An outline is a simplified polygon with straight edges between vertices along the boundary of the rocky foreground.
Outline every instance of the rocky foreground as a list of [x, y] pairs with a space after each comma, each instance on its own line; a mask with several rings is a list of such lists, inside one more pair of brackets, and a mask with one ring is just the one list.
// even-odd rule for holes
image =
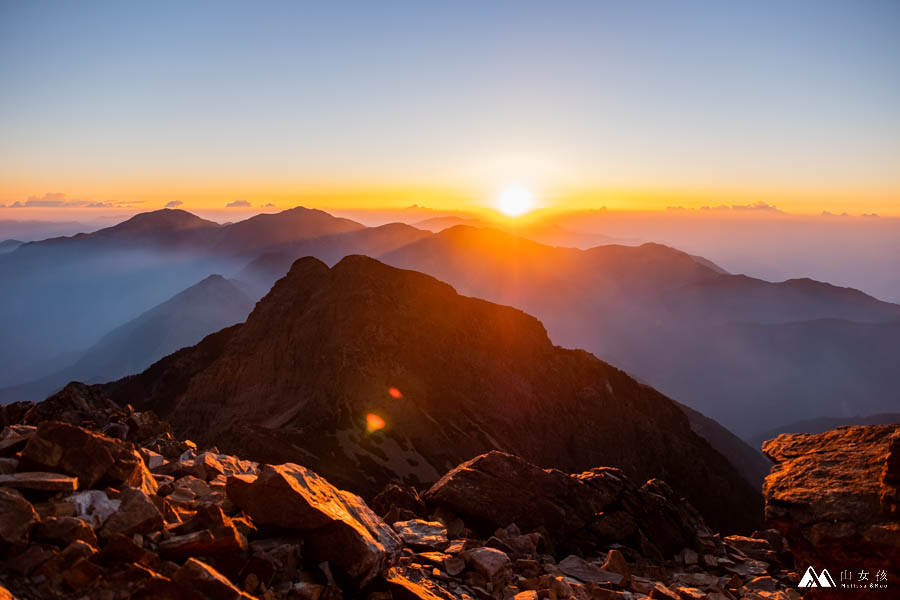
[[[0, 571], [0, 598], [179, 599], [295, 598], [309, 600], [364, 597], [370, 600], [471, 598], [503, 600], [644, 598], [682, 600], [800, 597], [793, 557], [779, 530], [758, 531], [752, 537], [724, 536], [711, 531], [697, 511], [661, 480], [634, 483], [620, 469], [601, 467], [577, 474], [539, 468], [511, 454], [489, 452], [457, 466], [421, 495], [414, 489], [392, 485], [366, 503], [362, 498], [337, 488], [305, 466], [258, 464], [174, 438], [167, 424], [151, 413], [122, 409], [101, 399], [57, 398], [51, 403], [3, 407], [0, 440]], [[780, 512], [772, 521], [793, 536]], [[896, 446], [891, 442], [891, 476], [895, 478]], [[896, 509], [886, 517], [896, 525]], [[783, 485], [770, 479], [770, 491]]]

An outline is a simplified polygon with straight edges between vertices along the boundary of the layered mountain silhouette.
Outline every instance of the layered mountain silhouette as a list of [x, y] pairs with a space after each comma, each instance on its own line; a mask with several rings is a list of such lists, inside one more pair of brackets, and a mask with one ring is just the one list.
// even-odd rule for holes
[[[234, 273], [271, 246], [365, 228], [360, 224], [316, 210], [296, 208], [273, 215], [259, 215], [232, 225], [219, 225], [182, 210], [167, 209], [139, 214], [117, 225], [90, 233], [23, 244], [12, 252], [0, 254], [0, 282], [17, 293], [0, 295], [0, 325], [5, 333], [0, 339], [0, 387], [37, 379], [71, 364], [72, 357], [84, 352], [103, 335], [213, 273]], [[50, 349], [60, 357], [47, 357]]]
[[183, 347], [193, 345], [212, 332], [244, 320], [253, 307], [252, 301], [235, 284], [219, 275], [212, 275], [107, 334], [68, 367], [35, 381], [0, 390], [0, 402], [41, 399], [54, 392], [73, 380], [92, 382], [107, 381], [142, 371], [161, 358]]
[[227, 328], [158, 362], [141, 374], [98, 387], [115, 400], [158, 412], [186, 436], [266, 461], [296, 460], [355, 491], [370, 495], [395, 478], [419, 485], [434, 482], [446, 468], [491, 449], [505, 450], [544, 466], [576, 472], [600, 463], [618, 466], [639, 480], [660, 476], [723, 528], [751, 528], [759, 517], [760, 496], [719, 453], [693, 432], [684, 413], [667, 397], [585, 352], [554, 347], [541, 323], [520, 310], [458, 295], [450, 286], [424, 274], [393, 268], [367, 257], [351, 255], [332, 268], [314, 258], [301, 258], [258, 304], [245, 323]]
[[589, 350], [745, 436], [764, 428], [816, 414], [845, 412], [849, 405], [866, 412], [885, 411], [896, 405], [900, 373], [889, 366], [900, 326], [900, 306], [877, 300], [860, 292], [806, 279], [775, 283], [723, 273], [685, 253], [655, 243], [635, 247], [603, 246], [586, 250], [550, 247], [494, 230], [457, 226], [381, 257], [386, 263], [428, 273], [452, 284], [462, 293], [516, 306], [541, 318], [555, 342]]
[[17, 293], [0, 295], [0, 387], [36, 380], [66, 367], [109, 332], [212, 273], [223, 273], [241, 282], [251, 299], [261, 298], [297, 257], [310, 255], [332, 265], [348, 254], [366, 254], [392, 265], [428, 273], [455, 286], [461, 293], [521, 308], [543, 320], [554, 343], [586, 349], [747, 438], [774, 426], [816, 416], [884, 412], [896, 407], [900, 376], [892, 361], [900, 328], [900, 307], [851, 290], [805, 279], [774, 283], [727, 273], [708, 261], [659, 244], [635, 246], [606, 245], [584, 250], [544, 245], [504, 231], [456, 225], [434, 234], [400, 223], [371, 228], [316, 210], [298, 208], [222, 226], [181, 211], [154, 211], [94, 233], [27, 244], [0, 256], [0, 280]]

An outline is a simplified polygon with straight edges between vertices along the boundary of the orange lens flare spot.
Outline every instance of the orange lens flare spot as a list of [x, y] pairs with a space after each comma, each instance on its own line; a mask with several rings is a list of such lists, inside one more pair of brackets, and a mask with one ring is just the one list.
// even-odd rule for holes
[[386, 424], [384, 420], [376, 414], [371, 413], [366, 415], [366, 428], [369, 433], [379, 430], [384, 428]]
[[392, 387], [388, 389], [388, 391], [389, 395], [394, 398], [398, 399], [403, 397], [403, 395], [400, 391], [400, 390], [394, 387]]

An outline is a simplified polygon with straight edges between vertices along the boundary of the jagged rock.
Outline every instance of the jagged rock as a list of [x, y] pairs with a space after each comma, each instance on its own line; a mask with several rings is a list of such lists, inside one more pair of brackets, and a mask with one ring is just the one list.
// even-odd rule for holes
[[78, 382], [68, 384], [60, 391], [41, 402], [30, 405], [25, 413], [19, 417], [18, 422], [30, 425], [38, 425], [45, 421], [57, 421], [80, 425], [99, 427], [106, 426], [109, 416], [119, 411], [119, 407], [105, 395], [94, 387]]
[[76, 477], [71, 477], [57, 473], [39, 472], [19, 472], [12, 474], [0, 475], [0, 487], [6, 487], [20, 489], [26, 489], [48, 491], [73, 491], [77, 489], [78, 485], [78, 481]]
[[148, 533], [163, 527], [164, 521], [160, 512], [151, 499], [139, 489], [126, 488], [122, 491], [119, 499], [121, 503], [115, 513], [108, 517], [99, 532], [101, 537], [107, 537], [119, 533], [127, 535], [138, 533]]
[[81, 519], [73, 517], [46, 517], [35, 525], [31, 532], [30, 536], [32, 540], [52, 542], [65, 546], [76, 540], [81, 540], [96, 548], [98, 544], [93, 528]]
[[392, 593], [392, 597], [398, 600], [453, 600], [457, 597], [427, 577], [420, 570], [400, 567], [391, 567], [384, 578]]
[[63, 576], [63, 580], [67, 587], [75, 591], [80, 591], [93, 585], [102, 575], [104, 571], [102, 567], [91, 561], [87, 558], [81, 558], [67, 568]]
[[227, 495], [234, 504], [248, 513], [257, 524], [282, 527], [305, 532], [305, 554], [320, 560], [331, 560], [363, 586], [392, 563], [400, 549], [401, 541], [391, 528], [377, 517], [359, 497], [336, 488], [313, 472], [297, 464], [287, 463], [279, 466], [264, 465], [260, 470], [259, 475], [254, 481], [233, 477], [228, 479]]
[[587, 562], [582, 558], [574, 555], [570, 555], [558, 563], [559, 568], [564, 574], [586, 583], [622, 585], [626, 578], [621, 574], [605, 570], [594, 564]]
[[3, 431], [5, 435], [0, 439], [0, 456], [9, 457], [20, 451], [35, 434], [32, 432], [21, 434], [8, 429]]
[[626, 584], [631, 578], [631, 571], [625, 558], [619, 550], [614, 548], [609, 551], [605, 560], [601, 567], [604, 570], [622, 575]]
[[449, 543], [447, 537], [447, 532], [445, 527], [439, 522], [431, 522], [418, 519], [413, 520], [401, 521], [393, 523], [393, 529], [398, 533], [404, 544], [416, 548], [427, 548], [437, 550], [445, 549]]
[[91, 488], [104, 479], [112, 483], [142, 488], [149, 494], [157, 493], [157, 484], [147, 469], [140, 455], [131, 444], [70, 424], [52, 421], [44, 421], [39, 425], [34, 437], [30, 439], [22, 451], [19, 467], [20, 471], [32, 468], [37, 470], [58, 471], [77, 477], [80, 488]]
[[175, 573], [173, 580], [177, 583], [195, 590], [212, 600], [226, 600], [248, 599], [252, 597], [238, 589], [225, 577], [206, 563], [190, 557], [181, 568]]
[[38, 515], [31, 504], [18, 492], [0, 488], [0, 540], [3, 544], [14, 545], [23, 544], [29, 531], [38, 520]]
[[65, 573], [75, 564], [82, 559], [90, 557], [96, 553], [96, 549], [88, 544], [81, 540], [76, 540], [68, 545], [60, 552], [45, 562], [35, 570], [35, 574], [43, 576], [49, 580], [53, 586], [59, 586], [62, 582]]
[[819, 434], [783, 434], [764, 443], [763, 450], [775, 464], [764, 485], [767, 524], [785, 535], [799, 569], [812, 565], [841, 565], [864, 564], [870, 572], [896, 567], [896, 558], [900, 553], [900, 527], [895, 510], [900, 473], [900, 425], [842, 427]]
[[172, 530], [178, 534], [159, 543], [159, 550], [162, 555], [174, 559], [184, 558], [191, 555], [206, 556], [239, 552], [247, 549], [247, 540], [237, 529], [231, 519], [224, 515], [221, 509], [215, 506], [201, 507], [193, 518]]
[[372, 509], [378, 514], [384, 518], [392, 509], [407, 511], [416, 517], [423, 516], [426, 512], [426, 507], [417, 490], [411, 487], [403, 487], [396, 484], [389, 484], [385, 489], [375, 496], [370, 503]]
[[[513, 522], [528, 530], [540, 529], [551, 544], [573, 550], [595, 547], [597, 543], [628, 542], [638, 549], [651, 550], [660, 555], [671, 555], [685, 546], [701, 546], [701, 537], [713, 535], [700, 516], [687, 502], [677, 498], [664, 482], [653, 480], [638, 488], [619, 469], [599, 468], [570, 476], [555, 469], [542, 469], [510, 454], [493, 451], [461, 464], [444, 475], [425, 495], [425, 499], [470, 519], [472, 523], [485, 523], [493, 527], [505, 527]], [[626, 514], [616, 520], [625, 526], [625, 530], [611, 533], [609, 514]]]
[[476, 571], [486, 577], [488, 581], [494, 582], [506, 580], [511, 574], [512, 568], [512, 564], [507, 554], [499, 550], [491, 548], [477, 548], [466, 552], [466, 556], [467, 564]]

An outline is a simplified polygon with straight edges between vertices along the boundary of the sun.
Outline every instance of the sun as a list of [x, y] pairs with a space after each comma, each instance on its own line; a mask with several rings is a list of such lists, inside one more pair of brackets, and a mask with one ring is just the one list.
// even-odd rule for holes
[[497, 198], [496, 205], [498, 210], [504, 214], [511, 217], [517, 217], [527, 212], [533, 208], [533, 195], [526, 187], [519, 185], [512, 185], [503, 189]]

